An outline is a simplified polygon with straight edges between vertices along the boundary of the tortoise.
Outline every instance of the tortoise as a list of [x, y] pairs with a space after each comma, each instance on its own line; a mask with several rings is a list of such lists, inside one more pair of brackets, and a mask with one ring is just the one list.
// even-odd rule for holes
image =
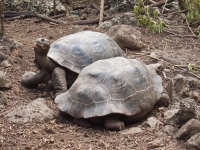
[[34, 87], [41, 83], [46, 82], [50, 78], [50, 74], [53, 82], [55, 91], [55, 95], [67, 91], [67, 85], [73, 83], [82, 69], [87, 66], [98, 60], [114, 57], [120, 56], [124, 57], [125, 55], [124, 51], [121, 49], [113, 39], [103, 33], [91, 31], [84, 31], [62, 37], [51, 44], [51, 47], [49, 40], [42, 38], [37, 39], [34, 45], [34, 49], [36, 61], [35, 60], [36, 65], [41, 71], [37, 74], [33, 72], [26, 72], [22, 77], [22, 84], [28, 87]]
[[68, 91], [58, 95], [55, 99], [55, 103], [57, 103], [62, 115], [64, 114], [69, 115], [82, 122], [89, 123], [104, 124], [104, 127], [109, 130], [120, 130], [124, 129], [126, 123], [132, 123], [140, 119], [150, 112], [154, 106], [157, 101], [161, 98], [163, 93], [162, 78], [156, 73], [155, 68], [159, 64], [153, 65], [146, 65], [140, 61], [135, 59], [130, 59], [122, 57], [113, 58], [102, 60], [97, 61], [83, 69], [74, 83]]

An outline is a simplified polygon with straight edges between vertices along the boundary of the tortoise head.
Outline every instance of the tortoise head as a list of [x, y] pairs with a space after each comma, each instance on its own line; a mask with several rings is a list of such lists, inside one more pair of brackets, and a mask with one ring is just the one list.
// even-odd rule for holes
[[39, 38], [35, 41], [34, 48], [35, 53], [42, 55], [47, 55], [48, 52], [50, 47], [50, 43], [49, 40], [43, 38]]

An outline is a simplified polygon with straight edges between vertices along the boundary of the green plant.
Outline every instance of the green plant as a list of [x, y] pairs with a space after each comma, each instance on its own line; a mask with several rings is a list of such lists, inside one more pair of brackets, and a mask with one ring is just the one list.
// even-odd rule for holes
[[[186, 0], [184, 1], [185, 7], [187, 10], [188, 10], [186, 16], [187, 21], [191, 23], [192, 24], [200, 24], [200, 0]], [[200, 27], [199, 27], [196, 32], [197, 35], [199, 40], [200, 40]]]
[[189, 63], [188, 66], [188, 70], [192, 72], [192, 71], [196, 71], [200, 72], [200, 68], [196, 67], [195, 64]]
[[140, 26], [142, 25], [149, 26], [151, 32], [156, 33], [154, 32], [161, 33], [163, 29], [163, 27], [166, 27], [166, 24], [162, 21], [158, 20], [158, 11], [156, 10], [154, 10], [151, 16], [151, 9], [149, 5], [145, 6], [143, 0], [139, 0], [137, 5], [134, 6], [134, 16], [137, 20], [137, 25]]
[[200, 22], [200, 0], [185, 0], [184, 4], [188, 11], [186, 17], [189, 22]]

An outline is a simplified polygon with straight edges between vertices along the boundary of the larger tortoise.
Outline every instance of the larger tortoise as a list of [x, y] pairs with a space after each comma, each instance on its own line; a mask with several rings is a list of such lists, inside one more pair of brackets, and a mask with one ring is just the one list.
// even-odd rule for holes
[[144, 116], [151, 111], [155, 104], [159, 99], [163, 90], [162, 81], [161, 77], [157, 74], [152, 65], [146, 65], [139, 61], [135, 59], [129, 59], [121, 57], [113, 58], [102, 60], [97, 61], [83, 69], [82, 70], [77, 79], [72, 86], [68, 91], [59, 95], [55, 99], [55, 101], [58, 105], [60, 111], [76, 118], [94, 123], [103, 123], [105, 127], [110, 130], [121, 130], [125, 128], [125, 123], [130, 123], [140, 119]]
[[35, 57], [41, 69], [41, 70], [38, 74], [30, 73], [31, 72], [25, 73], [22, 77], [22, 82], [25, 86], [32, 87], [36, 86], [41, 83], [49, 77], [48, 74], [51, 75], [52, 80], [54, 84], [54, 87], [56, 95], [63, 92], [67, 90], [67, 84], [72, 84], [75, 80], [82, 69], [87, 66], [98, 60], [105, 59], [118, 56], [125, 56], [125, 53], [123, 51], [112, 38], [102, 33], [90, 31], [83, 31], [77, 33], [68, 35], [61, 38], [57, 40], [50, 46], [50, 42], [46, 39], [42, 38], [38, 38], [35, 43], [34, 47]]

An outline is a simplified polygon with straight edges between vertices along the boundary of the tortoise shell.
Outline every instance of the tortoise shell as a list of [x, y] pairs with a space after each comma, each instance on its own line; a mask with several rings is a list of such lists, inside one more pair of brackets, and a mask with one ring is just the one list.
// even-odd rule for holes
[[149, 112], [154, 106], [157, 101], [160, 97], [163, 89], [162, 84], [162, 79], [155, 71], [151, 66], [148, 66], [139, 61], [135, 59], [129, 59], [121, 57], [113, 58], [102, 60], [97, 61], [90, 65], [84, 68], [79, 75], [77, 79], [72, 86], [68, 91], [57, 96], [55, 100], [60, 110], [67, 113], [72, 116], [76, 118], [89, 118], [99, 116], [104, 116], [113, 113], [122, 114], [128, 116], [143, 116]]
[[48, 53], [47, 56], [56, 62], [60, 65], [69, 69], [77, 73], [81, 73], [79, 72], [85, 67], [89, 65], [98, 60], [110, 58], [120, 56], [125, 56], [124, 52], [113, 39], [106, 35], [102, 33], [90, 31], [84, 31], [65, 36], [57, 40], [53, 43], [51, 45]]

